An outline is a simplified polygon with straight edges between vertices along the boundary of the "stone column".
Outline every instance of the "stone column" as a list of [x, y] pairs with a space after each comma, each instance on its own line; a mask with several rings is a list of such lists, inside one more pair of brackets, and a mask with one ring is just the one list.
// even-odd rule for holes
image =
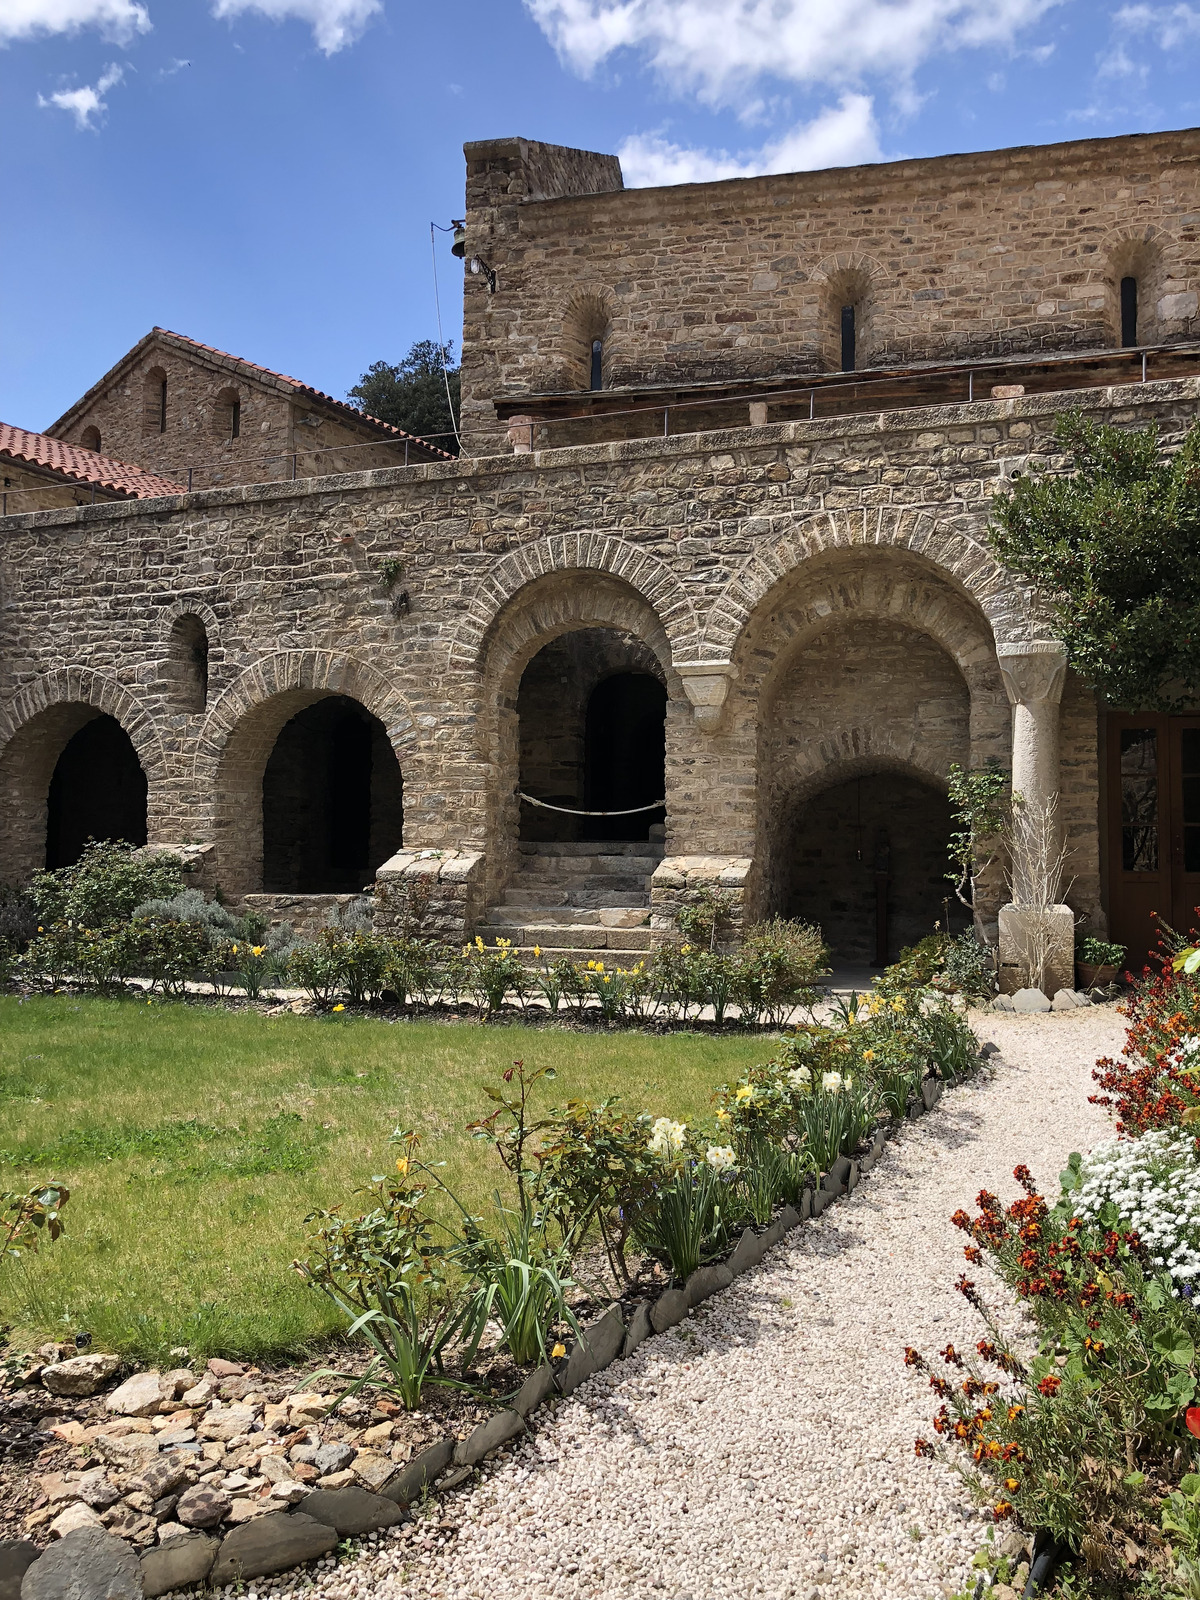
[[1045, 887], [1061, 847], [1061, 827], [1058, 815], [1060, 743], [1060, 707], [1067, 662], [1059, 644], [1035, 643], [998, 653], [999, 666], [1012, 709], [1012, 788], [1021, 803], [1014, 819], [1014, 831], [1021, 839], [1025, 861], [1014, 860], [1013, 902], [1000, 911], [1001, 984], [1010, 989], [1022, 980], [1019, 969], [1028, 965], [1031, 951], [1038, 948], [1045, 957], [1043, 989], [1049, 995], [1073, 984], [1073, 913], [1063, 904], [1047, 904]]

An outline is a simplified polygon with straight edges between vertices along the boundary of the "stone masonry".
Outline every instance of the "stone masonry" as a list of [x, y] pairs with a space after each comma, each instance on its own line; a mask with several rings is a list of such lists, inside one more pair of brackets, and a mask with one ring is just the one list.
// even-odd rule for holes
[[[581, 386], [563, 358], [570, 275], [612, 311], [599, 336], [615, 381], [793, 370], [823, 362], [820, 287], [840, 259], [869, 262], [863, 326], [875, 356], [916, 362], [970, 349], [1043, 352], [1114, 343], [1108, 296], [1113, 273], [1140, 272], [1155, 339], [1183, 341], [1194, 330], [1200, 133], [1185, 133], [628, 194], [612, 158], [511, 141], [468, 147], [468, 244], [497, 276], [467, 275], [463, 392], [476, 452], [453, 461], [217, 488], [181, 496], [50, 510], [0, 521], [0, 879], [21, 879], [44, 862], [50, 780], [67, 741], [98, 714], [124, 728], [146, 776], [148, 840], [199, 851], [205, 884], [235, 898], [263, 893], [275, 845], [264, 837], [264, 777], [283, 730], [318, 701], [344, 696], [368, 713], [372, 794], [402, 795], [402, 850], [377, 870], [385, 920], [401, 924], [414, 895], [446, 937], [469, 935], [529, 863], [517, 792], [522, 781], [577, 796], [583, 684], [630, 667], [665, 686], [666, 823], [648, 895], [649, 927], [661, 934], [684, 892], [708, 882], [729, 888], [742, 921], [806, 905], [804, 820], [826, 791], [862, 780], [916, 818], [942, 815], [948, 765], [1019, 760], [1023, 781], [1057, 796], [1075, 912], [1097, 931], [1105, 928], [1097, 704], [1068, 673], [1038, 600], [997, 565], [986, 540], [989, 499], [1017, 473], [1058, 462], [1051, 434], [1065, 398], [1051, 392], [516, 453], [488, 410], [501, 390]], [[1156, 425], [1175, 443], [1196, 418], [1200, 376], [1072, 390], [1068, 404], [1125, 427]], [[569, 634], [598, 640], [590, 668], [561, 643]], [[994, 929], [999, 889], [984, 911]]]

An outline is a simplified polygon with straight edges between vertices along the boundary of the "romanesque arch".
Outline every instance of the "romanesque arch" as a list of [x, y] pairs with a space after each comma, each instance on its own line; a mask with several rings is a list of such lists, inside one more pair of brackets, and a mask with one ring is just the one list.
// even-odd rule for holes
[[579, 533], [549, 536], [524, 545], [501, 560], [468, 598], [467, 607], [457, 622], [450, 639], [451, 665], [478, 671], [483, 669], [485, 648], [506, 606], [529, 584], [539, 579], [583, 573], [603, 573], [627, 586], [652, 609], [669, 642], [674, 661], [693, 659], [700, 642], [700, 630], [691, 597], [670, 568], [659, 558], [622, 539], [603, 534]]
[[321, 650], [275, 652], [241, 674], [210, 709], [198, 739], [194, 767], [195, 787], [210, 810], [210, 835], [217, 848], [216, 875], [226, 893], [241, 894], [260, 890], [263, 878], [263, 777], [281, 734], [292, 720], [319, 702], [339, 698], [361, 707], [382, 726], [386, 741], [404, 776], [406, 821], [417, 811], [430, 802], [420, 781], [422, 739], [416, 719], [403, 692], [376, 669], [355, 658]]
[[700, 640], [700, 658], [712, 660], [729, 659], [752, 615], [775, 588], [815, 557], [834, 550], [885, 549], [908, 551], [972, 599], [989, 622], [996, 645], [1052, 637], [1047, 617], [1035, 608], [1029, 593], [1004, 571], [979, 539], [940, 521], [925, 510], [866, 508], [852, 511], [823, 512], [805, 519], [773, 518], [772, 537], [739, 567], [712, 605]]
[[48, 797], [56, 765], [70, 740], [99, 715], [112, 718], [128, 736], [147, 783], [147, 832], [151, 842], [161, 835], [168, 806], [168, 764], [159, 731], [145, 707], [117, 680], [91, 668], [60, 668], [45, 673], [0, 707], [0, 877], [23, 881], [46, 862]]

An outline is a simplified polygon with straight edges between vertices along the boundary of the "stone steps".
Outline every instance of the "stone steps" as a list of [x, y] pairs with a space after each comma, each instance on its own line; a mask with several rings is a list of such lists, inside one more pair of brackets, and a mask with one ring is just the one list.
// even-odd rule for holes
[[636, 841], [521, 843], [518, 867], [501, 902], [492, 908], [475, 931], [488, 944], [501, 938], [509, 941], [525, 963], [536, 963], [535, 947], [551, 958], [633, 960], [650, 950], [649, 879], [662, 858], [662, 846], [656, 842]]

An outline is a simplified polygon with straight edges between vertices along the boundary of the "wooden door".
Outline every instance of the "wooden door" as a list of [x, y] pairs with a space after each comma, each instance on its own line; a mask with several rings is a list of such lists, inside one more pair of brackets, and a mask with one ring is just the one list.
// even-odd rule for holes
[[1200, 717], [1170, 717], [1159, 714], [1111, 713], [1108, 718], [1109, 906], [1110, 938], [1127, 945], [1126, 965], [1137, 972], [1158, 950], [1156, 913], [1182, 934], [1200, 927], [1200, 754]]

